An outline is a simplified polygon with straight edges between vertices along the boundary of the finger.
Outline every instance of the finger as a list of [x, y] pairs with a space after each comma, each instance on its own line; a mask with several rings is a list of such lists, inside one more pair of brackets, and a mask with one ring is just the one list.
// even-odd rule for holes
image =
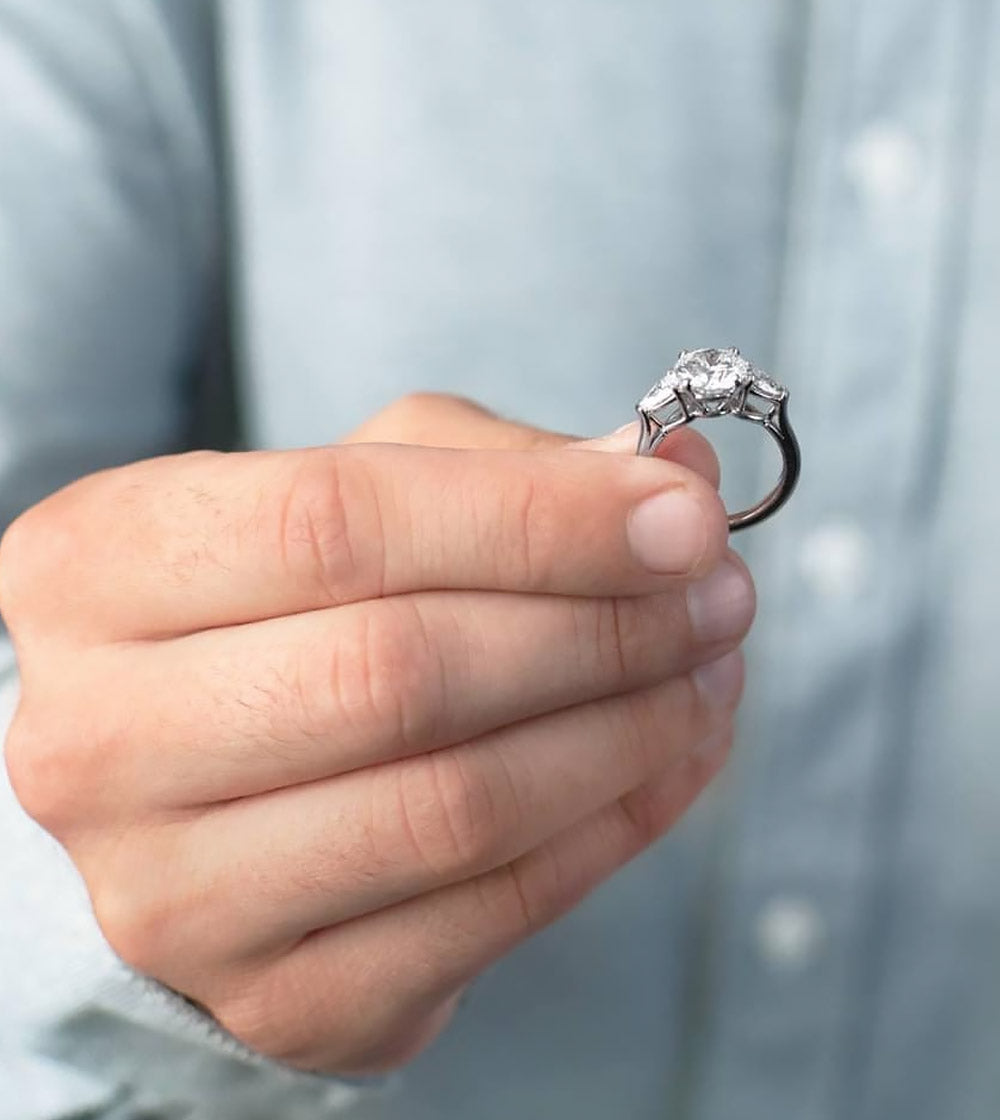
[[[64, 751], [79, 778], [72, 783], [75, 800], [111, 817], [176, 809], [252, 795], [447, 746], [530, 717], [608, 695], [647, 687], [715, 658], [744, 639], [755, 610], [753, 584], [744, 563], [732, 553], [709, 577], [682, 588], [643, 598], [593, 599], [477, 592], [423, 592], [192, 635], [135, 649], [115, 645], [71, 659], [44, 703], [50, 710], [81, 711], [104, 680], [115, 680], [117, 692], [95, 711], [93, 726], [68, 728], [74, 745]], [[169, 765], [162, 743], [169, 742]], [[118, 790], [130, 790], [125, 803]]]
[[593, 596], [645, 594], [712, 569], [723, 553], [729, 530], [720, 501], [705, 481], [684, 468], [659, 460], [591, 453], [458, 451], [381, 444], [290, 452], [190, 455], [154, 460], [88, 477], [33, 508], [5, 539], [7, 610], [20, 599], [32, 602], [33, 627], [49, 624], [57, 634], [83, 641], [155, 638], [424, 589], [479, 589]]
[[721, 469], [718, 457], [711, 443], [693, 428], [678, 429], [666, 437], [656, 450], [656, 456], [662, 459], [671, 461], [690, 470], [704, 478], [717, 491], [721, 482]]
[[[693, 428], [683, 427], [669, 434], [656, 448], [655, 457], [674, 462], [702, 476], [718, 491], [721, 479], [721, 466], [711, 443]], [[639, 437], [639, 422], [631, 422], [607, 436], [578, 442], [568, 446], [581, 450], [595, 450], [635, 455]]]
[[360, 443], [397, 442], [429, 447], [464, 449], [537, 450], [561, 447], [577, 438], [502, 418], [476, 402], [448, 394], [421, 392], [408, 395], [394, 402], [367, 421], [344, 440], [346, 444]]
[[308, 937], [291, 952], [259, 968], [250, 968], [221, 983], [213, 1006], [222, 1025], [252, 1047], [301, 1068], [344, 1072], [373, 1070], [394, 1062], [412, 1038], [433, 1036], [427, 1024], [442, 1025], [441, 1009], [455, 992], [516, 945], [569, 910], [620, 867], [664, 834], [680, 817], [723, 764], [730, 745], [725, 735], [710, 751], [686, 757], [646, 783], [528, 853], [481, 876], [457, 883]]
[[[652, 689], [582, 705], [507, 728], [470, 743], [264, 796], [220, 805], [178, 830], [161, 832], [162, 851], [141, 851], [143, 861], [186, 869], [165, 894], [162, 883], [155, 888], [163, 911], [194, 915], [199, 924], [215, 913], [229, 915], [211, 931], [193, 930], [202, 951], [222, 961], [288, 947], [310, 931], [330, 926], [508, 863], [647, 780], [699, 744], [728, 730], [743, 683], [742, 657], [737, 651], [711, 666]], [[261, 837], [268, 837], [248, 892], [242, 870]], [[118, 868], [118, 878], [133, 881], [127, 869]], [[192, 901], [210, 898], [208, 910]], [[184, 956], [183, 942], [174, 953]]]
[[[345, 439], [344, 443], [398, 442], [431, 447], [483, 449], [537, 450], [567, 446], [587, 447], [635, 453], [640, 426], [635, 421], [608, 437], [580, 442], [579, 437], [548, 431], [498, 416], [481, 405], [468, 399], [440, 393], [414, 393], [395, 401]], [[710, 442], [692, 428], [684, 428], [670, 434], [657, 448], [656, 457], [671, 460], [701, 475], [717, 490], [719, 485], [719, 462]]]

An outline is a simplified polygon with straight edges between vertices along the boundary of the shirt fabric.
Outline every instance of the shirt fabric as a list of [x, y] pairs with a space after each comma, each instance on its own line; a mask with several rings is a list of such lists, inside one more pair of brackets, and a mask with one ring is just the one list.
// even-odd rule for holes
[[[672, 834], [476, 983], [446, 1035], [406, 1070], [369, 1086], [295, 1077], [210, 1046], [112, 962], [66, 860], [2, 792], [0, 1118], [95, 1116], [308, 1117], [630, 1120], [994, 1120], [1000, 1112], [1000, 770], [996, 758], [1000, 439], [992, 411], [1000, 333], [1000, 6], [991, 0], [703, 0], [698, 5], [590, 0], [338, 3], [310, 0], [0, 0], [0, 502], [4, 521], [64, 481], [93, 469], [189, 444], [204, 386], [216, 365], [226, 296], [250, 444], [280, 448], [333, 441], [393, 397], [421, 387], [458, 392], [537, 424], [589, 434], [616, 427], [678, 348], [734, 344], [787, 385], [805, 464], [799, 492], [775, 520], [737, 540], [757, 575], [760, 600], [737, 750], [724, 778]], [[758, 429], [730, 422], [705, 429], [723, 442], [730, 504], [745, 505], [770, 485], [777, 459]], [[16, 702], [16, 674], [8, 650], [5, 711]]]

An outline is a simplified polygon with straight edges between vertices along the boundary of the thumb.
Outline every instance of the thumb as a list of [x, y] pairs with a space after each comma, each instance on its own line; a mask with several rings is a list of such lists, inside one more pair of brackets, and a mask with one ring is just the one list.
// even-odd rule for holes
[[[566, 447], [633, 454], [638, 440], [638, 423], [628, 424], [608, 436], [583, 441], [580, 437], [550, 431], [500, 417], [481, 405], [468, 399], [443, 393], [421, 392], [407, 395], [390, 404], [344, 439], [344, 443], [390, 442], [429, 447], [493, 450], [542, 450]], [[710, 443], [692, 428], [685, 428], [671, 434], [657, 449], [657, 457], [675, 462], [697, 473], [718, 489], [720, 476], [719, 462]]]
[[[712, 445], [706, 438], [692, 428], [684, 427], [673, 432], [662, 441], [655, 453], [656, 457], [674, 462], [687, 468], [700, 475], [716, 489], [720, 486], [721, 472], [720, 463]], [[634, 420], [606, 436], [577, 442], [573, 446], [578, 449], [617, 453], [635, 453], [639, 436], [639, 424]]]
[[430, 447], [493, 450], [527, 450], [554, 449], [572, 442], [579, 437], [552, 432], [502, 418], [471, 400], [447, 394], [420, 392], [402, 397], [382, 410], [347, 437], [345, 443], [391, 442]]

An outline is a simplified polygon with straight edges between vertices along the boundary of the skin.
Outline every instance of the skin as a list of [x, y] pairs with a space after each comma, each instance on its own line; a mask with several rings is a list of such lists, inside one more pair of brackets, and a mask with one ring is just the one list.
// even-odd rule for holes
[[[85, 880], [99, 925], [122, 960], [198, 1002], [243, 1043], [275, 1059], [306, 1069], [359, 1074], [394, 1067], [412, 1058], [445, 1026], [464, 987], [492, 962], [565, 911], [670, 828], [724, 763], [743, 681], [739, 647], [754, 614], [750, 575], [729, 552], [715, 457], [704, 439], [686, 430], [665, 443], [657, 461], [635, 458], [632, 433], [587, 443], [503, 421], [460, 399], [418, 395], [392, 405], [342, 445], [303, 451], [175, 455], [102, 472], [75, 482], [18, 518], [0, 544], [0, 603], [17, 651], [23, 691], [5, 749], [12, 784], [25, 809], [63, 844]], [[651, 571], [649, 551], [672, 532], [634, 513], [645, 498], [665, 492], [686, 500], [701, 526], [689, 564]]]

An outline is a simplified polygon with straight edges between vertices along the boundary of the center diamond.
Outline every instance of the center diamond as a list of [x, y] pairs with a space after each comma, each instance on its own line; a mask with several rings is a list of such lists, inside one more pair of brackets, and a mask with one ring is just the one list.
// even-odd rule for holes
[[710, 397], [729, 396], [741, 382], [752, 380], [751, 364], [740, 355], [736, 348], [719, 349], [710, 348], [682, 352], [672, 372], [678, 384], [686, 382], [696, 395]]
[[639, 404], [640, 409], [652, 411], [676, 400], [676, 389], [689, 390], [703, 402], [723, 402], [742, 384], [752, 382], [754, 374], [753, 367], [735, 348], [707, 348], [681, 352], [675, 365], [656, 383]]

